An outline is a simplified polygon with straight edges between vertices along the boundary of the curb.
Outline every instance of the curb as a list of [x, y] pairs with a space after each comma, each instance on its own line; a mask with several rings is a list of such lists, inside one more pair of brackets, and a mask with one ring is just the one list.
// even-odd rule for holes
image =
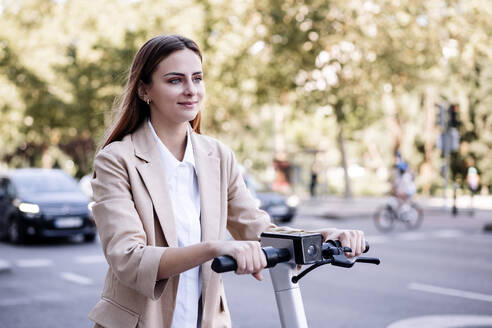
[[325, 219], [337, 220], [346, 219], [358, 219], [368, 217], [372, 217], [374, 213], [375, 212], [364, 212], [345, 214], [339, 214], [332, 212], [326, 212], [328, 213], [319, 214], [318, 217], [321, 217]]
[[[361, 209], [355, 210], [354, 209], [346, 211], [342, 210], [330, 209], [316, 209], [304, 207], [303, 209], [299, 210], [296, 215], [299, 216], [315, 217], [334, 220], [347, 219], [354, 219], [371, 217], [372, 218], [378, 207]], [[454, 217], [470, 216], [470, 213], [463, 209], [458, 209], [458, 213], [456, 216], [452, 216], [451, 209], [444, 209], [441, 207], [425, 206], [421, 206], [424, 213], [424, 216], [430, 214], [448, 215]], [[492, 232], [492, 226], [487, 227], [483, 229]]]
[[11, 270], [11, 266], [9, 262], [2, 260], [0, 260], [0, 273], [7, 272], [9, 272]]

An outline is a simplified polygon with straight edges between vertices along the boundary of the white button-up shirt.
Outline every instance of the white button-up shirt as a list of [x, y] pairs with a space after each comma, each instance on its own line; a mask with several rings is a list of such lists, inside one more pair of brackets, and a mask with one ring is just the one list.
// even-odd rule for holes
[[[182, 161], [177, 160], [174, 156], [160, 140], [149, 119], [148, 124], [159, 149], [168, 186], [170, 193], [172, 208], [174, 215], [179, 248], [195, 244], [201, 242], [200, 203], [200, 197], [197, 176], [195, 170], [195, 164], [192, 145], [190, 138], [190, 127], [187, 125], [187, 142], [184, 157]], [[197, 327], [198, 313], [198, 305], [201, 293], [201, 276], [200, 267], [198, 266], [180, 274], [176, 303], [173, 319], [172, 327], [180, 328]]]

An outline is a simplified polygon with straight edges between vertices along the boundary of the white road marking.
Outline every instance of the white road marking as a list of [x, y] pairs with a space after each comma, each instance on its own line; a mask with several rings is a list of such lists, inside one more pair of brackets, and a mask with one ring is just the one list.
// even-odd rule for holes
[[366, 236], [365, 239], [371, 244], [369, 245], [375, 244], [379, 244], [388, 242], [391, 239], [387, 236], [381, 235], [374, 235], [372, 236]]
[[63, 302], [63, 296], [57, 293], [43, 293], [36, 295], [31, 295], [28, 297], [11, 297], [4, 299], [0, 299], [0, 307], [5, 306], [14, 306], [25, 305], [38, 302]]
[[64, 296], [56, 292], [46, 292], [33, 296], [34, 301], [43, 302], [61, 302], [64, 300]]
[[406, 232], [408, 233], [403, 233], [397, 236], [399, 240], [411, 241], [422, 240], [426, 239], [426, 237], [424, 233], [418, 232]]
[[408, 289], [439, 294], [450, 296], [460, 297], [475, 300], [490, 302], [492, 302], [492, 295], [478, 293], [454, 289], [435, 286], [425, 284], [415, 283], [411, 283], [408, 285]]
[[26, 298], [11, 298], [7, 299], [0, 299], [0, 307], [7, 306], [11, 306], [26, 305], [30, 303], [31, 301], [30, 299]]
[[49, 259], [45, 259], [39, 258], [41, 259], [27, 259], [17, 260], [15, 263], [16, 266], [24, 268], [43, 267], [51, 266], [53, 265], [53, 261]]
[[442, 238], [451, 238], [460, 237], [464, 235], [464, 232], [457, 230], [440, 230], [433, 233], [434, 238], [435, 237]]
[[75, 262], [86, 264], [101, 263], [105, 263], [106, 261], [105, 257], [101, 255], [90, 255], [86, 256], [80, 256], [75, 258]]
[[426, 316], [410, 318], [398, 321], [391, 324], [386, 328], [453, 328], [473, 326], [474, 327], [492, 327], [492, 316], [484, 315], [433, 315], [431, 316]]
[[465, 236], [465, 232], [458, 230], [446, 229], [444, 230], [440, 230], [429, 232], [404, 232], [392, 235], [391, 234], [385, 235], [378, 235], [366, 236], [366, 239], [372, 244], [378, 244], [401, 240], [406, 241], [416, 241], [429, 239], [434, 238], [453, 238]]
[[64, 279], [68, 281], [83, 285], [89, 285], [93, 284], [93, 283], [92, 279], [79, 275], [69, 272], [62, 272], [60, 275], [62, 279]]
[[0, 272], [10, 271], [11, 269], [11, 264], [7, 261], [0, 259]]

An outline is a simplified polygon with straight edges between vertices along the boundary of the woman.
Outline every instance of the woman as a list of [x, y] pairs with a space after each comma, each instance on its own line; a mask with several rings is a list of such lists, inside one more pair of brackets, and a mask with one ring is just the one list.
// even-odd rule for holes
[[[209, 260], [221, 255], [232, 255], [238, 263], [237, 274], [251, 274], [259, 280], [266, 261], [258, 241], [262, 231], [280, 229], [271, 224], [267, 214], [257, 208], [242, 179], [232, 151], [218, 141], [200, 134], [200, 111], [205, 95], [202, 66], [202, 57], [198, 47], [192, 40], [176, 35], [156, 37], [146, 42], [135, 56], [129, 76], [120, 115], [95, 159], [92, 184], [95, 202], [93, 212], [105, 255], [109, 266], [101, 299], [88, 316], [100, 327], [231, 327], [221, 276], [211, 271]], [[322, 232], [326, 238], [338, 238], [357, 255], [361, 253], [364, 243], [363, 232], [327, 229]], [[227, 228], [236, 241], [224, 241]]]

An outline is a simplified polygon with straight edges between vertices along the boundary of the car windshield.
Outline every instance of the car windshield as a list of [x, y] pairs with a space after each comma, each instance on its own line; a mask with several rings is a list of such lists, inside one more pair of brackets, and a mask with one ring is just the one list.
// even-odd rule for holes
[[14, 174], [12, 179], [15, 186], [21, 194], [42, 193], [69, 192], [76, 192], [80, 191], [76, 180], [63, 172], [55, 171], [48, 171], [44, 172], [33, 172], [17, 174]]

